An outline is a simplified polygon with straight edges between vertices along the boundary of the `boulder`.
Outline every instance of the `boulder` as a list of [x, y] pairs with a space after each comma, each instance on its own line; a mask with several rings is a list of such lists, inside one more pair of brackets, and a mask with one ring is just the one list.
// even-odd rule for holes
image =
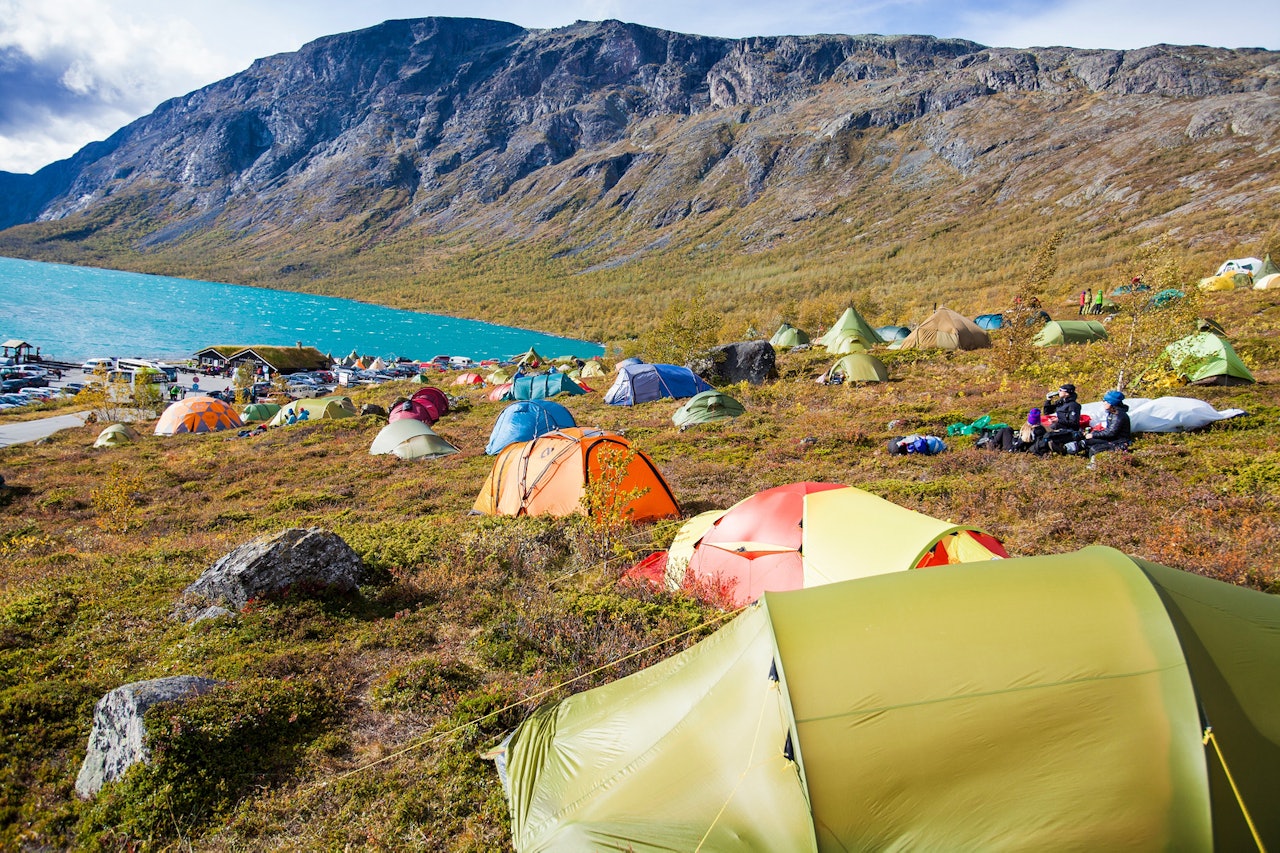
[[360, 557], [337, 534], [318, 528], [301, 529], [294, 528], [259, 537], [238, 547], [218, 560], [184, 591], [184, 598], [178, 612], [179, 618], [190, 619], [212, 604], [238, 612], [251, 600], [279, 593], [296, 586], [354, 591], [364, 576], [364, 566]]
[[91, 732], [86, 755], [75, 784], [75, 791], [81, 798], [88, 799], [96, 795], [106, 783], [120, 779], [132, 764], [149, 759], [143, 716], [148, 708], [161, 702], [184, 700], [206, 693], [222, 682], [195, 676], [174, 676], [128, 684], [110, 691], [101, 698], [95, 707]]
[[776, 375], [776, 351], [768, 341], [754, 340], [721, 345], [711, 350], [710, 357], [688, 367], [713, 384], [728, 384], [743, 381], [758, 386]]

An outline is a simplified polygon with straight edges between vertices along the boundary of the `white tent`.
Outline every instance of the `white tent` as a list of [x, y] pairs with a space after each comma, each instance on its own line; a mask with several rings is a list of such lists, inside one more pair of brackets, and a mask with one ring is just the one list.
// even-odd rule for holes
[[1243, 272], [1253, 275], [1255, 271], [1261, 268], [1263, 264], [1263, 260], [1253, 257], [1227, 260], [1220, 266], [1214, 276], [1219, 276], [1229, 272]]

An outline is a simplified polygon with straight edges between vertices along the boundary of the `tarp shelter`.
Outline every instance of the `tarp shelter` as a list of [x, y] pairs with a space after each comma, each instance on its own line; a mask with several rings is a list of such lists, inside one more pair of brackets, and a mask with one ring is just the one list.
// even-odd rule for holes
[[[545, 434], [531, 441], [510, 444], [499, 453], [474, 505], [474, 512], [493, 515], [570, 515], [582, 510], [582, 498], [589, 483], [600, 481], [603, 466], [612, 454], [629, 454], [633, 449], [626, 437], [600, 429], [573, 427]], [[667, 484], [650, 458], [636, 449], [623, 476], [617, 484], [618, 494], [635, 496], [625, 504], [625, 513], [636, 523], [680, 516], [680, 510]]]
[[137, 438], [136, 433], [124, 424], [115, 423], [107, 426], [99, 433], [92, 447], [118, 447], [130, 443]]
[[855, 353], [844, 356], [836, 361], [827, 374], [827, 383], [838, 382], [887, 382], [889, 378], [887, 367], [877, 358], [867, 353]]
[[771, 345], [778, 348], [790, 348], [810, 343], [810, 337], [807, 333], [786, 323], [782, 323], [770, 340]]
[[496, 455], [509, 444], [528, 441], [551, 431], [577, 426], [574, 417], [563, 405], [547, 400], [529, 400], [514, 403], [503, 410], [495, 421], [485, 451], [489, 455]]
[[885, 342], [854, 308], [850, 305], [830, 329], [815, 342], [822, 345], [832, 352], [844, 352], [853, 351], [849, 347], [859, 345], [863, 348], [868, 348]]
[[586, 393], [584, 389], [565, 374], [556, 372], [552, 373], [515, 377], [512, 383], [512, 397], [516, 400], [533, 400], [550, 398], [560, 394], [579, 395]]
[[1103, 323], [1093, 320], [1054, 320], [1048, 322], [1032, 340], [1032, 344], [1039, 347], [1069, 344], [1081, 344], [1109, 338]]
[[389, 422], [374, 439], [369, 451], [371, 455], [393, 454], [402, 459], [433, 458], [458, 453], [458, 449], [431, 429], [429, 425], [419, 420], [409, 418]]
[[484, 385], [484, 378], [478, 374], [473, 372], [464, 372], [455, 378], [451, 384], [458, 386]]
[[508, 797], [514, 849], [520, 852], [611, 849], [649, 853], [677, 850], [1260, 850], [1280, 847], [1280, 810], [1270, 807], [1280, 774], [1280, 598], [1156, 564], [1102, 546], [1076, 552], [888, 575], [792, 592], [771, 593], [704, 641], [636, 674], [538, 709], [494, 752]]
[[753, 601], [766, 591], [796, 589], [860, 577], [929, 566], [1003, 558], [1008, 555], [998, 541], [974, 527], [955, 524], [907, 509], [863, 490], [839, 484], [800, 482], [761, 491], [730, 508], [697, 540], [687, 563], [669, 559], [666, 580], [668, 589], [714, 587], [737, 605]]
[[691, 426], [735, 418], [745, 413], [745, 407], [738, 401], [723, 392], [714, 389], [698, 393], [691, 398], [672, 415], [672, 422], [682, 430]]
[[613, 384], [604, 397], [604, 402], [613, 405], [631, 405], [666, 398], [687, 398], [712, 387], [686, 367], [666, 364], [633, 364], [620, 367]]
[[[1182, 432], [1200, 429], [1218, 421], [1247, 414], [1243, 409], [1216, 410], [1208, 403], [1194, 398], [1174, 397], [1162, 397], [1154, 399], [1136, 398], [1126, 398], [1132, 431], [1138, 433]], [[1094, 424], [1103, 424], [1106, 419], [1105, 403], [1099, 401], [1082, 404], [1082, 415], [1089, 417]]]
[[351, 398], [344, 395], [331, 395], [317, 398], [307, 398], [295, 400], [284, 406], [277, 412], [268, 425], [273, 427], [287, 425], [291, 414], [296, 418], [300, 417], [303, 411], [307, 411], [307, 421], [323, 419], [336, 419], [356, 416], [358, 413]]
[[900, 349], [920, 349], [933, 348], [969, 350], [991, 346], [988, 334], [963, 315], [942, 306], [925, 320], [906, 338], [902, 340]]
[[890, 342], [904, 339], [910, 335], [911, 329], [905, 326], [888, 325], [876, 328], [877, 333], [885, 342]]
[[1253, 384], [1256, 380], [1226, 339], [1209, 332], [1200, 332], [1174, 342], [1166, 347], [1172, 368], [1187, 379], [1189, 383], [1207, 385], [1226, 385]]
[[274, 403], [250, 403], [243, 408], [240, 415], [243, 423], [266, 423], [272, 420], [281, 407]]
[[975, 324], [980, 328], [986, 330], [993, 330], [1003, 328], [1003, 314], [997, 313], [992, 314], [984, 314], [977, 316], [974, 320]]
[[1242, 272], [1251, 275], [1262, 267], [1264, 262], [1256, 257], [1244, 257], [1246, 258], [1231, 259], [1224, 262], [1216, 271], [1215, 276], [1220, 276], [1231, 273]]
[[174, 435], [184, 433], [202, 433], [242, 427], [243, 423], [236, 411], [228, 404], [220, 399], [202, 395], [185, 397], [172, 403], [164, 410], [156, 424], [154, 431], [156, 435]]

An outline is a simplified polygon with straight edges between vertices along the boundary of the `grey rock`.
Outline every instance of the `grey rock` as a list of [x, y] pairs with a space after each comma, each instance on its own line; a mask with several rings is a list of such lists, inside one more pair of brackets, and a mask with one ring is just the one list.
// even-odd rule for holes
[[236, 615], [225, 607], [215, 606], [209, 606], [196, 613], [189, 621], [193, 625], [203, 621], [225, 617], [232, 617]]
[[744, 381], [754, 385], [759, 385], [776, 376], [776, 351], [768, 341], [754, 340], [721, 345], [712, 349], [710, 358], [701, 361], [696, 365], [690, 365], [690, 369], [709, 381], [719, 384], [726, 384]]
[[86, 755], [75, 784], [75, 791], [81, 798], [88, 799], [96, 795], [106, 783], [120, 779], [133, 764], [149, 759], [143, 715], [152, 706], [162, 702], [182, 700], [203, 694], [222, 683], [211, 679], [193, 676], [173, 676], [128, 684], [106, 693], [97, 703]]
[[330, 588], [345, 591], [354, 591], [365, 575], [362, 559], [337, 534], [317, 528], [300, 529], [292, 528], [255, 539], [238, 547], [218, 560], [184, 591], [183, 601], [177, 607], [177, 617], [189, 620], [210, 605], [222, 606], [238, 612], [251, 600], [282, 592], [294, 586]]
[[366, 403], [360, 407], [359, 413], [361, 416], [370, 415], [382, 418], [388, 418], [388, 413], [386, 409], [376, 404]]

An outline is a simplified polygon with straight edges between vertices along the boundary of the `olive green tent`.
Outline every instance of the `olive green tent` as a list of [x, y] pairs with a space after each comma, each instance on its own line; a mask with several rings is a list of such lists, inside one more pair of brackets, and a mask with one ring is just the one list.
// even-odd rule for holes
[[1174, 342], [1165, 348], [1173, 369], [1193, 384], [1210, 385], [1224, 385], [1253, 384], [1256, 380], [1226, 339], [1210, 332], [1200, 332]]
[[879, 335], [861, 316], [853, 307], [849, 307], [840, 318], [817, 342], [833, 352], [852, 352], [858, 347], [865, 349], [885, 342]]
[[1131, 558], [1109, 548], [1089, 547], [1079, 552], [895, 573], [790, 592], [770, 593], [713, 635], [662, 663], [534, 712], [492, 756], [505, 774], [516, 851], [625, 850], [643, 853], [677, 850], [1249, 850], [1280, 846], [1280, 810], [1271, 807], [1280, 773], [1280, 598]]
[[269, 423], [281, 409], [280, 405], [273, 403], [250, 403], [241, 412], [241, 419], [246, 423]]
[[137, 434], [127, 426], [118, 423], [108, 425], [98, 435], [92, 447], [118, 447], [130, 443], [137, 438]]
[[343, 395], [333, 395], [317, 398], [307, 398], [295, 400], [281, 408], [267, 424], [273, 427], [287, 424], [291, 413], [297, 418], [301, 416], [303, 411], [307, 412], [307, 420], [332, 419], [356, 416], [358, 413], [351, 398]]
[[770, 340], [770, 344], [777, 348], [790, 348], [810, 343], [810, 337], [807, 333], [786, 323], [782, 323]]
[[1063, 320], [1047, 322], [1032, 341], [1033, 345], [1040, 347], [1068, 344], [1078, 344], [1107, 339], [1108, 335], [1102, 323], [1092, 320]]
[[1274, 276], [1280, 275], [1280, 268], [1272, 261], [1271, 256], [1267, 254], [1263, 263], [1258, 269], [1253, 272], [1252, 279], [1254, 289], [1269, 289]]
[[425, 422], [412, 418], [401, 418], [387, 424], [374, 439], [369, 452], [373, 455], [393, 454], [402, 459], [433, 458], [458, 453], [458, 449], [436, 433]]
[[735, 418], [743, 414], [746, 410], [741, 403], [720, 391], [712, 389], [698, 393], [685, 402], [672, 416], [673, 423], [682, 430], [694, 425]]
[[863, 353], [855, 353], [844, 356], [836, 361], [827, 374], [827, 382], [881, 382], [888, 381], [888, 370], [880, 360], [869, 354]]

